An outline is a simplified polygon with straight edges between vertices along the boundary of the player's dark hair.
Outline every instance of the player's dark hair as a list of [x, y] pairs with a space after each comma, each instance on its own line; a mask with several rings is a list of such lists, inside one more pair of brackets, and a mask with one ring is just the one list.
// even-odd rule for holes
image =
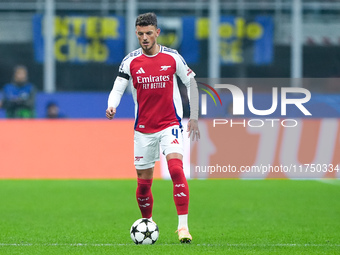
[[151, 25], [156, 27], [157, 29], [157, 17], [155, 13], [150, 12], [148, 13], [141, 14], [137, 17], [136, 21], [135, 26], [147, 26]]

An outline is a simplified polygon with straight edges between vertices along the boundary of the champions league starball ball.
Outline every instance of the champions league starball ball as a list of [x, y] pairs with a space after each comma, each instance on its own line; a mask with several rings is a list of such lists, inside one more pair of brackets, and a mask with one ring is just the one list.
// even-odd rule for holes
[[146, 218], [143, 218], [136, 220], [132, 225], [130, 229], [130, 234], [131, 238], [135, 244], [154, 244], [157, 240], [159, 236], [159, 230], [157, 224], [151, 220]]

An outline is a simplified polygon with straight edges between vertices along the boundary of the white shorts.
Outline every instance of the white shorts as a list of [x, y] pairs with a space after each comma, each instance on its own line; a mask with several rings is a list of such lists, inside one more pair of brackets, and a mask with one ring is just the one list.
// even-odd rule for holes
[[156, 161], [160, 160], [160, 147], [161, 145], [162, 152], [165, 156], [171, 153], [179, 153], [183, 155], [183, 138], [182, 129], [177, 126], [171, 126], [156, 133], [147, 134], [136, 131], [134, 133], [134, 163], [137, 170], [141, 170], [150, 168], [154, 167]]

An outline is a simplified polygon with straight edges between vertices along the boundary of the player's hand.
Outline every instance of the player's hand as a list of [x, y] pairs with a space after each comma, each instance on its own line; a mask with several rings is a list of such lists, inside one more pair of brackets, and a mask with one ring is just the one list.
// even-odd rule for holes
[[106, 117], [111, 120], [112, 118], [113, 120], [115, 113], [116, 115], [116, 108], [112, 107], [108, 107], [106, 111]]
[[187, 126], [187, 132], [189, 132], [188, 137], [189, 139], [191, 136], [192, 141], [196, 140], [197, 142], [199, 138], [200, 140], [200, 132], [198, 126], [198, 120], [190, 119]]

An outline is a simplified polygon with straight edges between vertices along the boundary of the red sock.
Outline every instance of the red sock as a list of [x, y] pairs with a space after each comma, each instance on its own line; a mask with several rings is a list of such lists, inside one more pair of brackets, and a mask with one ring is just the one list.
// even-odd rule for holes
[[148, 218], [152, 217], [153, 199], [152, 193], [151, 191], [152, 179], [143, 179], [137, 178], [137, 185], [136, 196], [139, 207], [143, 218]]
[[168, 166], [170, 175], [173, 182], [173, 190], [174, 200], [176, 207], [178, 216], [179, 215], [188, 214], [189, 196], [189, 190], [186, 178], [185, 177], [183, 170], [183, 164], [182, 160], [178, 159], [170, 159], [168, 162]]

